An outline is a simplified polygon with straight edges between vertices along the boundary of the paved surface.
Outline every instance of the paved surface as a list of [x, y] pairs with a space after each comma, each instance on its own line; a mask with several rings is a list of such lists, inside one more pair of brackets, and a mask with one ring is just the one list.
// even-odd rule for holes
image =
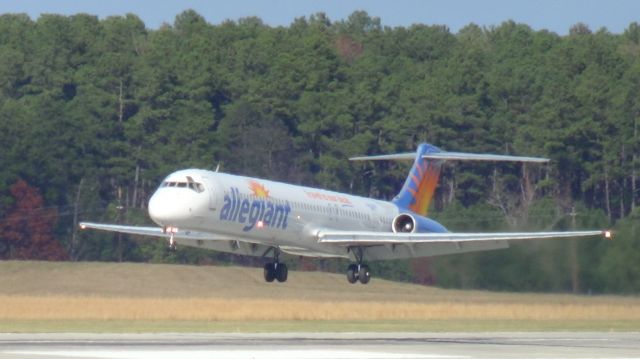
[[221, 359], [267, 358], [290, 359], [337, 359], [430, 358], [595, 358], [640, 358], [640, 333], [320, 333], [289, 333], [285, 334], [0, 334], [0, 359], [100, 358], [137, 359], [145, 358], [162, 359], [166, 358]]

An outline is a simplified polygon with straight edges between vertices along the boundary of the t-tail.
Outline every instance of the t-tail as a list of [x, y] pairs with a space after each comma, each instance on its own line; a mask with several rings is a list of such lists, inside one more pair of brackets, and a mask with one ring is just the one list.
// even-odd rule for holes
[[443, 151], [437, 147], [423, 142], [418, 147], [416, 152], [371, 156], [354, 157], [349, 160], [415, 160], [402, 188], [398, 195], [393, 199], [393, 203], [401, 208], [409, 210], [421, 216], [426, 216], [439, 180], [442, 165], [445, 161], [458, 160], [495, 161], [527, 162], [542, 163], [550, 161], [545, 158], [487, 154], [479, 154]]

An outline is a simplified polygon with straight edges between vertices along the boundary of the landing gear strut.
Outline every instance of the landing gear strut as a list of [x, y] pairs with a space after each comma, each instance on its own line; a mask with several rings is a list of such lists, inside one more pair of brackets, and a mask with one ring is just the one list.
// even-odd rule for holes
[[162, 231], [169, 234], [169, 245], [168, 247], [170, 251], [175, 251], [176, 249], [175, 233], [179, 230], [175, 227], [163, 227]]
[[264, 278], [266, 282], [273, 282], [275, 279], [279, 282], [286, 282], [288, 278], [288, 269], [286, 264], [279, 262], [280, 249], [273, 247], [274, 255], [274, 261], [264, 264]]
[[352, 248], [352, 249], [357, 261], [357, 264], [349, 264], [347, 271], [347, 279], [350, 283], [354, 284], [358, 281], [363, 284], [367, 284], [370, 280], [370, 271], [368, 265], [362, 264], [363, 260], [363, 251], [361, 247], [357, 248]]
[[169, 240], [169, 250], [171, 251], [175, 251], [177, 247], [176, 246], [176, 242], [174, 238], [174, 233], [171, 233]]

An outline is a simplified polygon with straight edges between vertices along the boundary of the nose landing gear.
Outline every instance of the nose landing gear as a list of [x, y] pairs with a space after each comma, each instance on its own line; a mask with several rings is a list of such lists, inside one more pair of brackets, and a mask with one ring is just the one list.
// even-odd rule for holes
[[174, 251], [176, 250], [176, 246], [175, 235], [178, 231], [178, 228], [174, 227], [163, 227], [163, 233], [168, 233], [169, 235], [169, 250]]
[[169, 240], [169, 250], [174, 251], [175, 251], [177, 247], [176, 246], [176, 242], [174, 238], [174, 233], [171, 233]]

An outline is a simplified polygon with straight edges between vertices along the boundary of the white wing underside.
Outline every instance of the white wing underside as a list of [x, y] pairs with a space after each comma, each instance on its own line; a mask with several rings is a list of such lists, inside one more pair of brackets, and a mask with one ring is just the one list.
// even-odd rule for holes
[[[225, 235], [221, 234], [197, 231], [185, 230], [179, 230], [172, 235], [174, 240], [179, 245], [187, 246], [243, 255], [262, 257], [272, 246], [261, 243], [259, 241]], [[159, 227], [132, 226], [84, 222], [79, 224], [82, 229], [94, 229], [113, 232], [162, 238], [168, 240], [170, 239], [172, 233], [166, 233]]]
[[[114, 232], [139, 235], [159, 237], [169, 239], [172, 234], [163, 232], [162, 228], [157, 227], [132, 226], [83, 222], [79, 224], [82, 229], [88, 228]], [[173, 234], [175, 239], [203, 240], [216, 241], [222, 241], [237, 240], [238, 238], [213, 233], [185, 230], [187, 231], [179, 231]]]
[[509, 247], [509, 241], [518, 240], [586, 237], [603, 235], [603, 231], [592, 231], [552, 232], [518, 232], [496, 233], [390, 233], [335, 231], [319, 231], [318, 236], [318, 242], [346, 248], [363, 248], [366, 257], [370, 260], [381, 260], [428, 257], [491, 250], [504, 249]]
[[392, 233], [370, 232], [338, 231], [319, 231], [317, 240], [321, 243], [332, 243], [347, 246], [370, 246], [392, 244], [414, 244], [437, 243], [458, 243], [481, 242], [499, 241], [545, 239], [598, 236], [605, 235], [603, 231], [595, 230], [590, 231], [545, 232], [513, 232], [491, 233]]
[[[301, 247], [281, 246], [280, 249], [290, 254], [314, 257], [349, 257], [350, 248], [360, 247], [364, 249], [369, 259], [376, 260], [423, 257], [506, 248], [511, 240], [545, 239], [598, 236], [603, 235], [609, 237], [607, 233], [600, 230], [560, 232], [514, 232], [492, 233], [405, 233], [319, 230], [315, 236], [318, 243], [327, 245], [326, 250]], [[175, 240], [180, 244], [245, 255], [260, 256], [273, 245], [250, 239], [206, 232], [181, 230], [173, 234]], [[158, 227], [144, 227], [82, 222], [80, 227], [138, 235], [158, 237], [169, 239], [171, 235]]]

